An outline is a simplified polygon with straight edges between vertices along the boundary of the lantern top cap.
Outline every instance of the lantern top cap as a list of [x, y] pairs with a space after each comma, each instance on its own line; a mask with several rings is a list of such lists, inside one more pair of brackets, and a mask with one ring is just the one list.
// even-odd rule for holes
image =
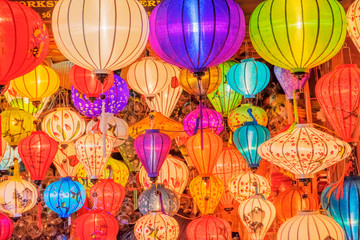
[[40, 134], [47, 135], [45, 132], [41, 131], [34, 131], [30, 133], [32, 134], [30, 135]]
[[66, 177], [60, 178], [60, 181], [67, 181], [72, 179], [68, 176]]
[[247, 58], [249, 59], [245, 59], [241, 60], [241, 63], [246, 62], [250, 62], [250, 61], [254, 62], [256, 60], [253, 58]]
[[309, 210], [305, 211], [302, 211], [298, 212], [298, 215], [301, 216], [318, 215], [319, 213], [319, 211]]
[[249, 106], [250, 107], [254, 105], [251, 103], [244, 103], [246, 104], [240, 104], [242, 105], [239, 107], [244, 107]]
[[312, 124], [307, 123], [305, 124], [296, 124], [297, 129], [298, 128], [313, 127], [315, 126]]
[[346, 68], [357, 68], [357, 65], [355, 64], [343, 64], [338, 66], [334, 69], [336, 70]]
[[146, 133], [159, 133], [160, 132], [159, 129], [148, 129], [147, 128]]

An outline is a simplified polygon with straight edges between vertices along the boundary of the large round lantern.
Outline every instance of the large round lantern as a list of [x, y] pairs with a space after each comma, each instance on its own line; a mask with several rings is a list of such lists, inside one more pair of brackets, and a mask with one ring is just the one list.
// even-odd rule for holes
[[206, 215], [192, 221], [188, 224], [186, 231], [187, 238], [190, 240], [204, 239], [221, 240], [227, 240], [232, 238], [232, 232], [231, 227], [227, 221], [217, 217], [213, 215]]
[[21, 159], [18, 153], [18, 148], [16, 147], [11, 147], [9, 146], [11, 145], [7, 144], [6, 150], [4, 153], [0, 162], [0, 171], [3, 171], [8, 170], [12, 167], [14, 166], [14, 161], [16, 160], [21, 163]]
[[60, 218], [65, 218], [70, 217], [72, 213], [76, 212], [78, 210], [84, 205], [86, 197], [86, 193], [84, 187], [79, 183], [75, 181], [72, 181], [70, 177], [66, 177], [61, 179], [58, 181], [54, 182], [47, 186], [44, 192], [44, 199], [45, 203], [50, 209], [58, 214]]
[[[258, 124], [263, 126], [266, 127], [268, 123], [268, 116], [264, 109], [261, 109], [263, 108], [256, 106], [251, 105], [253, 104], [242, 104], [241, 106], [235, 109], [229, 113], [228, 118], [228, 124], [230, 128], [234, 133], [236, 129], [241, 126], [246, 122], [252, 122], [253, 120], [252, 115], [255, 119]], [[248, 112], [251, 111], [252, 117]]]
[[0, 213], [0, 240], [9, 240], [12, 235], [14, 227], [12, 222], [10, 218], [4, 214]]
[[359, 19], [359, 1], [354, 1], [350, 6], [347, 11], [347, 15], [346, 13], [347, 19], [347, 32], [350, 36], [352, 40], [358, 51], [360, 51], [360, 42], [359, 37], [360, 39], [359, 28], [359, 24], [360, 26]]
[[68, 177], [66, 176], [72, 177], [76, 176], [76, 174], [78, 170], [81, 165], [77, 157], [76, 153], [75, 144], [73, 143], [68, 143], [70, 144], [60, 146], [54, 158], [53, 162], [55, 166], [61, 177]]
[[270, 72], [268, 67], [264, 63], [256, 61], [252, 58], [243, 60], [239, 63], [231, 67], [227, 74], [227, 79], [228, 83], [232, 89], [238, 93], [242, 94], [246, 98], [255, 98], [255, 95], [264, 89], [268, 84], [270, 80]]
[[323, 2], [312, 0], [304, 2], [300, 1], [288, 4], [286, 0], [271, 0], [260, 3], [250, 17], [249, 30], [251, 41], [257, 53], [268, 62], [276, 66], [291, 70], [291, 72], [301, 75], [313, 68], [331, 59], [341, 48], [344, 42], [346, 35], [346, 18], [344, 10], [340, 3], [334, 0]]
[[346, 142], [358, 142], [360, 135], [360, 126], [359, 128], [360, 121], [357, 116], [357, 112], [360, 111], [360, 69], [355, 65], [340, 65], [333, 71], [323, 76], [317, 81], [315, 89], [316, 96], [319, 103], [327, 118], [337, 134]]
[[71, 61], [65, 61], [57, 63], [56, 63], [51, 66], [52, 69], [58, 74], [60, 82], [60, 87], [64, 88], [65, 89], [71, 90], [71, 86], [69, 78], [69, 73], [71, 69], [74, 65]]

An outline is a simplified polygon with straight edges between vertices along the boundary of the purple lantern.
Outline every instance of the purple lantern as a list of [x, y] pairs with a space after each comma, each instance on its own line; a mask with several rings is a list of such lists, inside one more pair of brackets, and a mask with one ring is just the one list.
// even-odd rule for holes
[[233, 0], [163, 0], [156, 7], [151, 14], [149, 19], [150, 27], [149, 41], [152, 48], [158, 56], [167, 62], [194, 72], [201, 72], [207, 68], [224, 62], [233, 56], [240, 47], [245, 35], [246, 30], [244, 14], [241, 8], [237, 2]]
[[165, 160], [168, 155], [171, 148], [171, 138], [167, 135], [163, 133], [160, 133], [158, 129], [151, 129], [146, 131], [146, 133], [139, 136], [135, 139], [134, 144], [135, 150], [142, 164], [147, 172], [150, 179], [155, 182], [158, 176], [159, 171]]
[[105, 98], [104, 100], [101, 100], [99, 96], [93, 103], [88, 99], [86, 95], [81, 94], [72, 86], [72, 100], [75, 107], [79, 112], [89, 117], [97, 117], [101, 115], [102, 109], [102, 103], [105, 102], [105, 112], [111, 113], [115, 114], [120, 112], [127, 104], [129, 97], [129, 89], [126, 82], [122, 78], [115, 74], [114, 75], [114, 85], [106, 92], [104, 92]]
[[293, 92], [298, 89], [302, 89], [309, 78], [311, 73], [311, 69], [300, 81], [297, 77], [295, 77], [291, 74], [290, 70], [285, 69], [275, 66], [274, 67], [274, 73], [286, 95], [287, 100], [288, 99], [293, 99]]
[[[205, 107], [204, 105], [202, 108], [202, 128], [205, 129], [210, 129], [210, 130], [218, 135], [222, 132], [224, 127], [224, 123], [222, 115], [216, 111]], [[186, 115], [183, 121], [183, 123], [184, 129], [187, 134], [191, 136], [195, 135], [201, 128], [201, 123], [200, 108], [197, 108], [197, 109], [193, 111]]]

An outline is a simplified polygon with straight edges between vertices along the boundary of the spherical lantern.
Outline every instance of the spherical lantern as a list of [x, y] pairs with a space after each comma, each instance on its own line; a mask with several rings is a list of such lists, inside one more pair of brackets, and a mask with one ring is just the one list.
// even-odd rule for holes
[[76, 176], [76, 174], [78, 170], [81, 165], [77, 157], [76, 153], [75, 144], [73, 143], [68, 143], [70, 144], [60, 146], [54, 158], [53, 162], [55, 166], [61, 177], [68, 177], [66, 176], [72, 177]]
[[26, 74], [34, 69], [44, 60], [47, 55], [49, 46], [49, 38], [48, 31], [41, 17], [32, 9], [22, 4], [16, 2], [0, 0], [2, 7], [0, 12], [0, 16], [2, 16], [2, 22], [0, 30], [2, 40], [0, 44], [1, 54], [0, 62], [2, 63], [0, 69], [0, 85], [7, 85], [11, 80]]
[[[184, 0], [180, 1], [172, 0], [167, 0], [159, 3], [150, 16], [150, 35], [149, 39], [151, 46], [155, 53], [165, 61], [180, 67], [189, 69], [193, 72], [197, 72], [202, 71], [206, 68], [219, 64], [227, 60], [234, 55], [239, 48], [245, 36], [245, 20], [243, 12], [239, 5], [235, 1], [229, 0], [223, 0], [215, 2], [208, 0], [200, 3], [194, 0]], [[215, 27], [220, 25], [221, 28]], [[199, 11], [192, 11], [196, 9]]]
[[103, 74], [125, 67], [135, 61], [143, 51], [147, 43], [149, 27], [147, 14], [139, 2], [133, 0], [129, 1], [123, 0], [116, 2], [109, 0], [87, 4], [83, 1], [72, 2], [71, 0], [61, 0], [55, 7], [52, 16], [52, 23], [55, 41], [58, 48], [67, 58], [75, 64], [87, 69], [92, 70], [97, 74]]
[[158, 212], [153, 212], [155, 213], [150, 213], [143, 216], [136, 222], [134, 230], [136, 239], [139, 240], [157, 239], [158, 240], [177, 240], [179, 233], [179, 226], [176, 220], [172, 217]]
[[76, 212], [78, 210], [84, 205], [86, 197], [86, 193], [84, 188], [79, 182], [72, 181], [70, 177], [61, 178], [59, 181], [54, 182], [47, 186], [44, 192], [44, 199], [45, 203], [50, 209], [58, 214], [60, 218], [65, 218], [70, 217], [72, 213]]
[[176, 193], [172, 190], [166, 188], [164, 184], [152, 184], [150, 188], [141, 193], [138, 203], [140, 212], [144, 215], [149, 212], [161, 212], [168, 215], [172, 216], [176, 214], [179, 209], [180, 205], [180, 201]]
[[11, 147], [9, 146], [11, 145], [7, 144], [6, 150], [4, 153], [0, 162], [0, 171], [8, 170], [12, 167], [14, 166], [14, 160], [16, 160], [21, 163], [21, 159], [18, 153], [18, 148], [16, 147]]
[[317, 81], [315, 89], [316, 96], [321, 107], [334, 130], [345, 142], [358, 142], [360, 135], [360, 126], [359, 128], [360, 121], [357, 116], [357, 112], [360, 111], [360, 69], [355, 65], [340, 65], [333, 71], [323, 76]]
[[10, 218], [4, 214], [0, 213], [0, 240], [9, 240], [12, 235], [14, 227], [12, 222]]
[[97, 183], [93, 186], [91, 188], [89, 193], [91, 202], [93, 203], [95, 209], [102, 210], [110, 213], [114, 216], [116, 216], [121, 207], [124, 200], [126, 194], [125, 189], [121, 184], [117, 183], [112, 179], [102, 179]]
[[71, 61], [65, 61], [57, 63], [56, 63], [51, 66], [52, 69], [58, 74], [60, 82], [60, 87], [64, 88], [65, 89], [71, 90], [71, 86], [69, 78], [69, 73], [71, 69], [74, 65]]
[[224, 122], [223, 118], [220, 113], [217, 112], [204, 106], [202, 109], [198, 108], [195, 110], [186, 115], [183, 121], [183, 123], [184, 129], [187, 134], [191, 136], [195, 135], [199, 130], [200, 133], [201, 126], [203, 129], [207, 129], [217, 134], [218, 136], [223, 130], [224, 126]]
[[303, 179], [312, 178], [315, 173], [347, 158], [351, 153], [351, 146], [347, 143], [315, 128], [310, 124], [297, 124], [292, 130], [281, 133], [267, 141], [259, 146], [258, 151], [260, 156], [270, 162], [295, 174], [295, 178]]
[[134, 146], [137, 154], [142, 164], [146, 170], [151, 180], [155, 182], [159, 174], [159, 171], [169, 152], [171, 148], [171, 141], [170, 137], [163, 133], [160, 133], [158, 129], [151, 129], [146, 131], [146, 133], [139, 136], [135, 139]]
[[[323, 215], [316, 211], [304, 211], [298, 213], [298, 215], [290, 219], [281, 225], [278, 231], [277, 238], [279, 240], [323, 240], [327, 239], [344, 240], [344, 233], [340, 226], [331, 218]], [[357, 239], [355, 238], [348, 238], [351, 239]]]
[[266, 127], [268, 123], [268, 118], [267, 114], [264, 109], [260, 108], [261, 107], [254, 106], [251, 104], [242, 104], [241, 106], [235, 109], [229, 113], [228, 118], [228, 125], [234, 133], [236, 129], [241, 126], [246, 122], [252, 122], [253, 118], [249, 115], [249, 109], [251, 109], [252, 114], [259, 125]]
[[270, 201], [265, 199], [262, 195], [253, 195], [247, 200], [241, 203], [238, 210], [239, 212], [240, 218], [243, 223], [246, 227], [252, 240], [263, 240], [275, 217], [276, 213], [275, 207]]
[[187, 238], [190, 240], [204, 239], [221, 240], [227, 240], [232, 238], [232, 232], [231, 227], [228, 222], [224, 220], [213, 215], [206, 215], [192, 221], [188, 224], [186, 231]]
[[239, 127], [234, 133], [233, 140], [237, 148], [241, 154], [244, 158], [250, 168], [254, 169], [258, 169], [261, 159], [261, 158], [257, 151], [258, 148], [261, 144], [270, 139], [270, 134], [269, 130], [265, 127], [260, 125], [255, 122], [246, 122], [243, 126]]
[[212, 214], [215, 212], [216, 207], [217, 207], [222, 195], [224, 192], [224, 183], [218, 178], [212, 175], [211, 176], [205, 177], [197, 176], [191, 181], [189, 186], [191, 195], [197, 205], [199, 209], [203, 215]]
[[256, 187], [258, 193], [265, 196], [266, 198], [270, 196], [271, 190], [271, 188], [268, 182], [265, 177], [262, 176], [254, 173], [249, 172], [245, 174], [241, 174], [232, 178], [228, 183], [228, 188], [235, 200], [239, 202], [244, 202], [242, 201], [246, 200], [256, 193]]
[[255, 95], [263, 90], [268, 84], [270, 80], [270, 72], [268, 67], [264, 63], [256, 61], [252, 58], [243, 60], [239, 63], [231, 67], [227, 74], [227, 79], [228, 83], [232, 89], [238, 93], [242, 94], [246, 98], [255, 98]]
[[360, 51], [359, 30], [358, 28], [359, 24], [359, 1], [354, 1], [350, 6], [347, 11], [347, 15], [346, 13], [347, 19], [347, 32], [350, 36], [354, 44], [358, 50], [359, 51]]
[[285, 0], [272, 0], [260, 3], [250, 17], [249, 30], [251, 41], [257, 53], [268, 62], [273, 65], [288, 69], [293, 73], [301, 75], [310, 69], [327, 61], [333, 57], [341, 48], [344, 42], [346, 35], [346, 18], [344, 10], [340, 3], [334, 0], [327, 2], [320, 2], [313, 0], [304, 2], [300, 1], [287, 5]]

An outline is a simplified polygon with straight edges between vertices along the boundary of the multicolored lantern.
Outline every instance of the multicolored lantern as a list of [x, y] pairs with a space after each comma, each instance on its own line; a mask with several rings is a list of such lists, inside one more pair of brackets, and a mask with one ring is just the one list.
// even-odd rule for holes
[[245, 122], [252, 122], [253, 120], [252, 116], [249, 115], [249, 108], [256, 121], [259, 125], [266, 127], [268, 123], [268, 116], [264, 109], [260, 108], [261, 107], [254, 106], [251, 104], [242, 104], [241, 106], [235, 109], [229, 113], [228, 118], [228, 124], [230, 128], [234, 133], [236, 131], [235, 130], [241, 126], [243, 126]]
[[73, 143], [68, 143], [70, 144], [60, 146], [54, 158], [53, 162], [55, 166], [61, 177], [75, 177], [78, 170], [81, 165], [77, 157], [76, 153], [75, 144]]
[[71, 86], [69, 78], [69, 73], [71, 69], [74, 65], [71, 61], [65, 61], [57, 63], [56, 63], [51, 66], [52, 69], [58, 74], [60, 82], [60, 87], [64, 88], [65, 89], [71, 90]]
[[14, 227], [12, 222], [10, 218], [4, 214], [0, 213], [0, 240], [9, 240], [12, 235]]
[[189, 223], [186, 230], [186, 235], [189, 240], [205, 239], [220, 240], [226, 240], [232, 238], [232, 232], [231, 227], [228, 222], [224, 220], [213, 215], [206, 215], [194, 220]]
[[0, 162], [0, 171], [8, 170], [12, 167], [14, 166], [14, 161], [17, 160], [20, 164], [21, 160], [21, 159], [18, 153], [18, 148], [16, 147], [10, 147], [9, 143], [8, 145], [7, 143], [6, 150], [4, 153]]
[[360, 50], [360, 44], [359, 37], [360, 39], [359, 28], [359, 1], [354, 1], [350, 6], [347, 11], [346, 18], [347, 16], [347, 32], [350, 36], [354, 44], [358, 50], [359, 52]]

